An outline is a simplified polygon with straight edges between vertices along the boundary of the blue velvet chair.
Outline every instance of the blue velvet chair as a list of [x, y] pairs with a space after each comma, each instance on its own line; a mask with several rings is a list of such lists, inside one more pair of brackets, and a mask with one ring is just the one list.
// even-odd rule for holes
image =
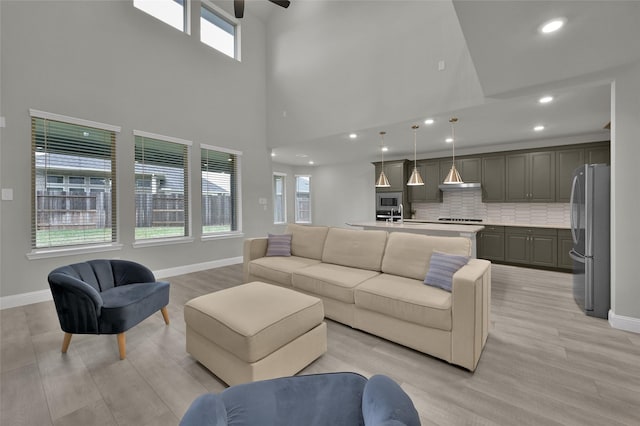
[[126, 345], [125, 332], [159, 310], [162, 312], [165, 323], [170, 324], [166, 307], [169, 302], [169, 282], [156, 282], [152, 272], [144, 266], [134, 262], [121, 260], [90, 260], [90, 261], [59, 267], [47, 275], [61, 328], [65, 333], [61, 352], [66, 353], [73, 334], [117, 334], [120, 359], [126, 359]]
[[399, 385], [387, 376], [375, 375], [368, 380], [357, 373], [327, 373], [322, 374], [295, 376], [261, 381], [233, 386], [218, 394], [206, 394], [195, 399], [181, 420], [180, 426], [356, 426], [360, 425], [373, 426], [420, 426], [420, 420], [412, 401]]

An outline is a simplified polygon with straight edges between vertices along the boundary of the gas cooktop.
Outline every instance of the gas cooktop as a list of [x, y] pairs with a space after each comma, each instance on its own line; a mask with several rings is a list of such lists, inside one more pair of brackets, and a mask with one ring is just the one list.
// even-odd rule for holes
[[466, 218], [438, 218], [438, 221], [445, 222], [466, 222], [475, 223], [482, 222], [482, 219]]

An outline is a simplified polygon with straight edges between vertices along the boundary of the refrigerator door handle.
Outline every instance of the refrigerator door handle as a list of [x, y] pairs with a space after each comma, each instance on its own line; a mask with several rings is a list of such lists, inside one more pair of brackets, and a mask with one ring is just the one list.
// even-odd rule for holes
[[573, 249], [571, 249], [569, 253], [569, 256], [574, 260], [580, 263], [585, 263], [585, 257], [577, 252]]
[[576, 244], [578, 243], [578, 238], [577, 231], [579, 224], [579, 213], [577, 214], [578, 207], [575, 203], [576, 187], [578, 183], [578, 176], [574, 176], [573, 179], [570, 197], [570, 209], [571, 207], [570, 216], [570, 224], [573, 243]]

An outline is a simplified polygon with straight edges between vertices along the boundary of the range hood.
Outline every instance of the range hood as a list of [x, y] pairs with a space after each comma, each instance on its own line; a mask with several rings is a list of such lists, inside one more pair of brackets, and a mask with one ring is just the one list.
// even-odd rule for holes
[[482, 184], [475, 182], [477, 183], [450, 183], [444, 184], [444, 183], [439, 185], [439, 189], [442, 191], [452, 191], [469, 190], [480, 189]]

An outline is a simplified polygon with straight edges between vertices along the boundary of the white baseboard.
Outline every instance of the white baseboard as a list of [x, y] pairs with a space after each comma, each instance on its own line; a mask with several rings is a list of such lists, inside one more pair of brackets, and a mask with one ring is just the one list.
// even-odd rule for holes
[[[237, 264], [243, 262], [243, 256], [238, 257], [223, 259], [200, 263], [153, 271], [154, 275], [159, 279], [210, 269]], [[47, 289], [38, 291], [8, 296], [0, 297], [0, 310], [42, 302], [52, 300], [51, 290]]]
[[51, 291], [49, 289], [32, 292], [19, 294], [15, 295], [0, 297], [0, 310], [21, 306], [48, 301], [52, 300], [52, 296]]
[[638, 318], [624, 316], [620, 315], [616, 315], [613, 310], [609, 310], [608, 317], [608, 321], [612, 328], [628, 331], [640, 334], [640, 319]]
[[196, 272], [204, 270], [216, 268], [241, 263], [243, 262], [243, 256], [238, 257], [223, 259], [188, 265], [186, 265], [160, 270], [153, 271], [154, 275], [159, 279], [164, 278]]

